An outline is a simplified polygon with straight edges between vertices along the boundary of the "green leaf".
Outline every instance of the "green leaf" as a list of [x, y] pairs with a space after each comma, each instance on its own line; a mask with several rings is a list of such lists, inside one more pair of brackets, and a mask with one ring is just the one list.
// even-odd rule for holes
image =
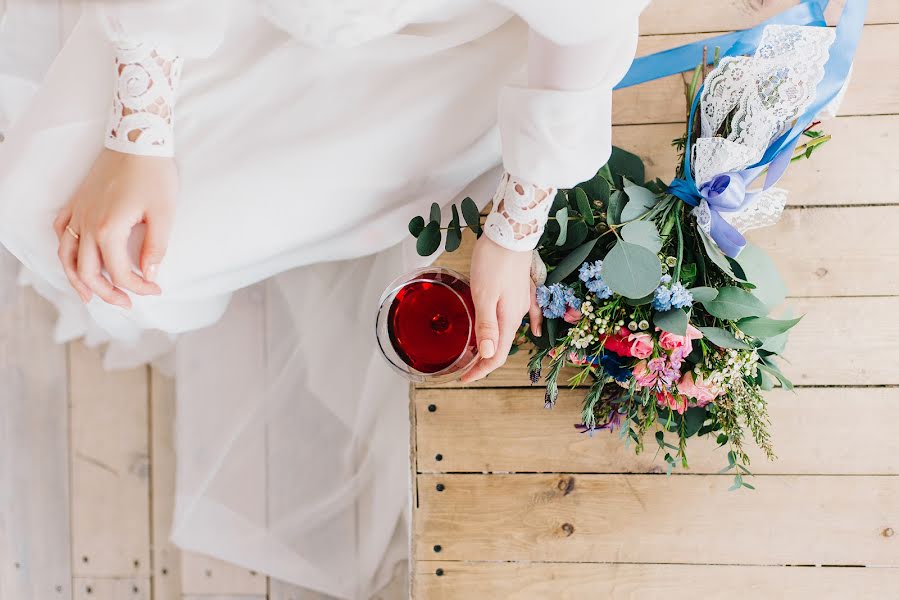
[[641, 246], [624, 241], [618, 241], [606, 256], [603, 262], [603, 278], [611, 290], [627, 298], [637, 299], [642, 298], [653, 292], [658, 285], [661, 277], [661, 264], [656, 254]]
[[568, 227], [568, 207], [566, 206], [557, 211], [554, 216], [560, 228], [560, 232], [558, 238], [555, 243], [558, 247], [562, 245], [566, 242]]
[[766, 339], [777, 336], [786, 332], [800, 321], [802, 317], [791, 319], [774, 319], [762, 316], [753, 316], [740, 319], [736, 324], [739, 329], [748, 335], [761, 339]]
[[657, 203], [658, 199], [656, 195], [646, 188], [640, 186], [633, 185], [623, 188], [629, 200], [622, 210], [620, 218], [622, 222], [630, 221], [643, 215]]
[[784, 350], [788, 341], [789, 333], [785, 331], [785, 333], [770, 337], [765, 340], [760, 349], [776, 354], [781, 354]]
[[610, 197], [611, 189], [609, 182], [603, 177], [599, 176], [593, 183], [594, 190], [596, 199], [603, 203], [607, 203]]
[[655, 224], [649, 221], [633, 221], [623, 226], [620, 233], [623, 239], [628, 242], [642, 246], [646, 248], [654, 253], [658, 253], [661, 249], [662, 245], [661, 239]]
[[627, 298], [623, 298], [626, 305], [633, 306], [641, 306], [649, 304], [652, 302], [655, 296], [654, 292], [641, 298], [635, 299]]
[[757, 365], [759, 369], [767, 373], [777, 379], [785, 390], [793, 390], [794, 387], [791, 381], [782, 373], [778, 367], [771, 362], [759, 362]]
[[612, 193], [608, 202], [607, 213], [607, 222], [611, 225], [617, 225], [621, 223], [621, 214], [626, 202], [626, 197], [623, 192], [617, 190], [613, 193]]
[[679, 336], [685, 336], [687, 331], [689, 320], [687, 313], [680, 309], [674, 308], [667, 311], [659, 312], [655, 312], [653, 318], [653, 323], [662, 330], [672, 333]]
[[412, 218], [409, 222], [408, 227], [409, 231], [413, 236], [417, 238], [425, 226], [425, 222], [422, 216], [417, 216]]
[[461, 201], [461, 211], [467, 226], [476, 236], [480, 236], [482, 231], [480, 223], [480, 216], [479, 211], [475, 203], [470, 197], [467, 197]]
[[764, 304], [749, 292], [737, 287], [725, 287], [720, 289], [716, 298], [709, 302], [704, 303], [706, 311], [713, 316], [725, 320], [737, 320], [746, 317], [758, 317], [767, 314], [768, 310]]
[[462, 239], [462, 233], [458, 210], [454, 203], [451, 208], [452, 210], [452, 218], [450, 223], [446, 232], [446, 237], [445, 248], [447, 252], [453, 252], [460, 247]]
[[704, 304], [713, 300], [718, 296], [718, 290], [715, 288], [702, 286], [687, 289], [693, 297], [694, 301], [699, 303]]
[[735, 274], [730, 265], [726, 256], [721, 251], [710, 237], [701, 229], [697, 227], [696, 229], [702, 241], [706, 254], [725, 274], [738, 281], [744, 281]]
[[422, 256], [428, 256], [434, 253], [440, 246], [442, 238], [438, 221], [430, 221], [422, 231], [418, 237], [416, 247], [418, 254]]
[[752, 293], [771, 309], [783, 303], [786, 297], [787, 289], [786, 285], [779, 273], [773, 260], [762, 250], [757, 246], [748, 243], [735, 260], [740, 266], [745, 275], [745, 278], [756, 286]]
[[690, 437], [694, 435], [699, 431], [707, 416], [707, 410], [703, 407], [691, 407], [686, 410], [684, 414], [685, 431], [684, 433], [685, 437]]
[[601, 167], [597, 173], [597, 177], [603, 178], [610, 186], [613, 182], [613, 176], [608, 163]]
[[729, 331], [725, 329], [716, 327], [697, 327], [698, 330], [712, 343], [721, 348], [740, 349], [749, 349], [752, 347], [743, 341], [738, 339]]
[[577, 187], [574, 191], [575, 198], [576, 200], [578, 211], [584, 218], [586, 224], [590, 226], [594, 225], [594, 218], [591, 205], [590, 204], [587, 195], [583, 189]]
[[571, 249], [583, 243], [587, 239], [589, 232], [587, 225], [581, 220], [569, 221], [567, 240], [561, 249]]
[[626, 177], [634, 182], [641, 183], [645, 181], [645, 170], [642, 160], [636, 155], [617, 147], [613, 146], [608, 163], [608, 167], [617, 183], [621, 177]]
[[430, 221], [435, 221], [439, 224], [442, 220], [441, 213], [441, 209], [438, 203], [434, 202], [431, 206], [430, 211]]
[[717, 443], [719, 447], [721, 447], [726, 444], [729, 440], [728, 436], [724, 433], [719, 433], [716, 439], [716, 443]]
[[547, 319], [545, 322], [547, 333], [548, 339], [551, 346], [555, 346], [557, 339], [558, 323], [559, 319]]
[[684, 286], [689, 286], [694, 283], [697, 275], [697, 264], [690, 262], [692, 263], [683, 264], [681, 268], [680, 281]]
[[558, 265], [548, 274], [545, 285], [549, 285], [560, 282], [579, 267], [586, 259], [598, 240], [598, 238], [594, 238], [577, 247], [558, 263]]

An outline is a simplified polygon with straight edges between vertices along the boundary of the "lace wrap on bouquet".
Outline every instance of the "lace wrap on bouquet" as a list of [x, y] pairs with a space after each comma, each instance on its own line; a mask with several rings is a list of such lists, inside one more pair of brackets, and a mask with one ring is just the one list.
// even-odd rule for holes
[[529, 183], [509, 174], [505, 173], [493, 198], [492, 208], [485, 221], [484, 232], [487, 237], [499, 245], [511, 250], [526, 251], [534, 249], [542, 235], [554, 197], [557, 191], [555, 187], [542, 187]]
[[175, 100], [182, 64], [180, 57], [139, 41], [132, 42], [119, 40], [115, 46], [115, 69], [116, 83], [112, 108], [107, 129], [105, 144], [107, 148], [125, 153], [156, 156], [174, 156], [174, 138], [173, 133]]
[[[764, 29], [759, 46], [752, 57], [725, 57], [705, 80], [699, 111], [701, 134], [692, 149], [691, 161], [697, 186], [701, 186], [721, 174], [738, 172], [759, 161], [772, 141], [784, 132], [807, 108], [815, 98], [816, 89], [824, 75], [824, 70], [835, 35], [833, 29], [790, 25], [770, 25]], [[738, 211], [721, 213], [722, 217], [739, 231], [772, 225], [779, 219], [786, 202], [787, 191], [773, 187], [754, 194], [751, 202]], [[711, 222], [710, 206], [704, 199], [694, 210], [699, 225], [708, 233]], [[842, 92], [822, 113], [833, 115], [842, 96]], [[730, 123], [729, 131], [720, 132], [729, 116]]]

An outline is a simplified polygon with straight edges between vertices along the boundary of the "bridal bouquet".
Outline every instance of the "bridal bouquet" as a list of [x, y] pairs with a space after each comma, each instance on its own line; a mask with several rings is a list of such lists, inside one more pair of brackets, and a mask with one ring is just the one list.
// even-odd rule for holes
[[[817, 118], [838, 102], [846, 76], [837, 79], [824, 67], [836, 39], [833, 29], [777, 24], [764, 27], [751, 55], [714, 56], [714, 67], [704, 78], [705, 55], [685, 90], [690, 111], [686, 133], [674, 142], [682, 156], [673, 182], [646, 181], [640, 158], [616, 147], [609, 161], [592, 179], [556, 195], [544, 233], [534, 254], [532, 275], [545, 320], [542, 337], [534, 337], [524, 323], [517, 342], [534, 344], [528, 366], [531, 382], [545, 381], [545, 406], [553, 407], [561, 384], [586, 387], [579, 431], [616, 430], [640, 452], [650, 432], [670, 471], [679, 464], [687, 468], [687, 441], [694, 436], [712, 436], [728, 450], [725, 471], [734, 472], [734, 489], [753, 487], [743, 479], [749, 473], [746, 446], [749, 437], [773, 460], [765, 390], [793, 387], [778, 365], [790, 331], [801, 319], [772, 315], [785, 298], [785, 287], [770, 258], [743, 238], [743, 231], [776, 223], [784, 208], [787, 192], [773, 185], [791, 162], [808, 157], [830, 137], [817, 130]], [[474, 222], [470, 200], [462, 206], [468, 223]]]

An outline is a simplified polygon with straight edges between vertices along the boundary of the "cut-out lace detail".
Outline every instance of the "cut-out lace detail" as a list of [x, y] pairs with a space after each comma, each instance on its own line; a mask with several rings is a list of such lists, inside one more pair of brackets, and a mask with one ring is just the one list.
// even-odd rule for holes
[[557, 191], [555, 187], [542, 187], [526, 182], [505, 172], [493, 200], [492, 208], [485, 221], [484, 233], [492, 241], [510, 250], [527, 251], [535, 248], [543, 232], [550, 208]]
[[182, 64], [182, 58], [169, 54], [143, 42], [129, 42], [119, 40], [115, 46], [116, 53], [115, 62], [116, 85], [105, 145], [109, 149], [132, 154], [160, 156], [174, 156], [174, 138], [173, 134], [175, 101]]
[[[695, 181], [700, 185], [723, 173], [740, 171], [759, 161], [770, 143], [790, 127], [814, 100], [817, 87], [824, 75], [824, 69], [835, 34], [829, 28], [788, 25], [769, 25], [763, 32], [760, 44], [752, 57], [725, 57], [705, 80], [700, 107], [701, 136], [694, 145], [691, 158]], [[720, 212], [723, 218], [740, 231], [775, 224], [779, 218], [786, 202], [787, 192], [777, 187], [751, 194], [752, 202], [738, 212]], [[703, 201], [694, 211], [698, 224], [707, 231], [710, 224], [709, 206]], [[841, 94], [820, 115], [835, 114]], [[731, 127], [724, 137], [719, 135], [722, 124], [731, 116]]]

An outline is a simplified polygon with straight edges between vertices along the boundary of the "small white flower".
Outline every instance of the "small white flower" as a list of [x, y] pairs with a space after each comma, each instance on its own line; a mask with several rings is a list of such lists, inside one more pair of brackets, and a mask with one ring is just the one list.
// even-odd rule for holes
[[646, 330], [649, 328], [649, 324], [647, 320], [646, 321], [645, 319], [640, 321], [638, 325], [640, 330]]

